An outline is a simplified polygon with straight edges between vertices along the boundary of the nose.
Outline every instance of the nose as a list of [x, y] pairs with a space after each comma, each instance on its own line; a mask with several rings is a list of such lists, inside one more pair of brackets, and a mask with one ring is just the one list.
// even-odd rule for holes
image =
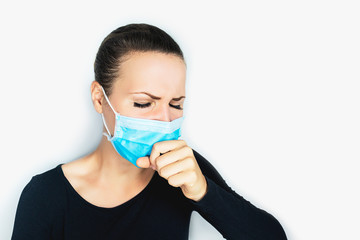
[[152, 119], [154, 120], [170, 122], [171, 121], [170, 112], [169, 106], [168, 106], [164, 104], [164, 105], [158, 107], [154, 113], [154, 115]]

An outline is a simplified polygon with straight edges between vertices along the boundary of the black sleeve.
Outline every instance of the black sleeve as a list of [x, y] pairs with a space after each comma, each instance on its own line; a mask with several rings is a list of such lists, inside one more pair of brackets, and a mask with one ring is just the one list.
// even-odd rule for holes
[[223, 235], [223, 237], [229, 240], [233, 239], [254, 240], [285, 240], [287, 239], [284, 231], [279, 222], [271, 215], [265, 211], [256, 207], [239, 195], [227, 185], [225, 181], [211, 164], [203, 157], [194, 150], [194, 155], [207, 181], [208, 186], [208, 190], [205, 196], [198, 202], [192, 201], [194, 205], [194, 209]]
[[50, 207], [46, 198], [46, 190], [41, 182], [37, 177], [33, 177], [32, 179], [26, 186], [22, 192], [17, 208], [14, 226], [11, 240], [27, 240], [31, 239], [36, 240], [47, 240], [51, 239], [50, 222], [49, 215]]

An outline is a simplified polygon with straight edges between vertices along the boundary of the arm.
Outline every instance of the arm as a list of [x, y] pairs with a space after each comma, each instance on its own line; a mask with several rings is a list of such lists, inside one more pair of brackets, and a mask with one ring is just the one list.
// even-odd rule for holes
[[205, 219], [211, 224], [227, 239], [248, 239], [259, 240], [263, 239], [270, 240], [283, 240], [287, 239], [284, 231], [279, 222], [270, 214], [256, 207], [239, 195], [228, 186], [224, 180], [212, 165], [198, 153], [194, 150], [194, 155], [207, 181], [208, 188], [205, 196], [198, 202], [192, 201], [195, 210]]

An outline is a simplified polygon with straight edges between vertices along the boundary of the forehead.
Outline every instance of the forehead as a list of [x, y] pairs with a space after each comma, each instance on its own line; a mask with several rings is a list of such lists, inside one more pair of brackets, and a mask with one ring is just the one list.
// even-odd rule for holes
[[184, 61], [179, 57], [175, 55], [156, 52], [135, 52], [126, 57], [126, 60], [121, 63], [119, 71], [119, 76], [114, 85], [114, 92], [132, 92], [145, 91], [159, 96], [174, 95], [185, 95], [185, 90], [186, 68]]

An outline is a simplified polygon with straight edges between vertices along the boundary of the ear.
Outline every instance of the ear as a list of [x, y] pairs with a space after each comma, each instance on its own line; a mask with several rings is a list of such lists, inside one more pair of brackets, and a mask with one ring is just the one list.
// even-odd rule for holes
[[103, 113], [103, 106], [104, 96], [101, 85], [96, 81], [93, 81], [91, 85], [91, 96], [95, 110], [99, 113]]

